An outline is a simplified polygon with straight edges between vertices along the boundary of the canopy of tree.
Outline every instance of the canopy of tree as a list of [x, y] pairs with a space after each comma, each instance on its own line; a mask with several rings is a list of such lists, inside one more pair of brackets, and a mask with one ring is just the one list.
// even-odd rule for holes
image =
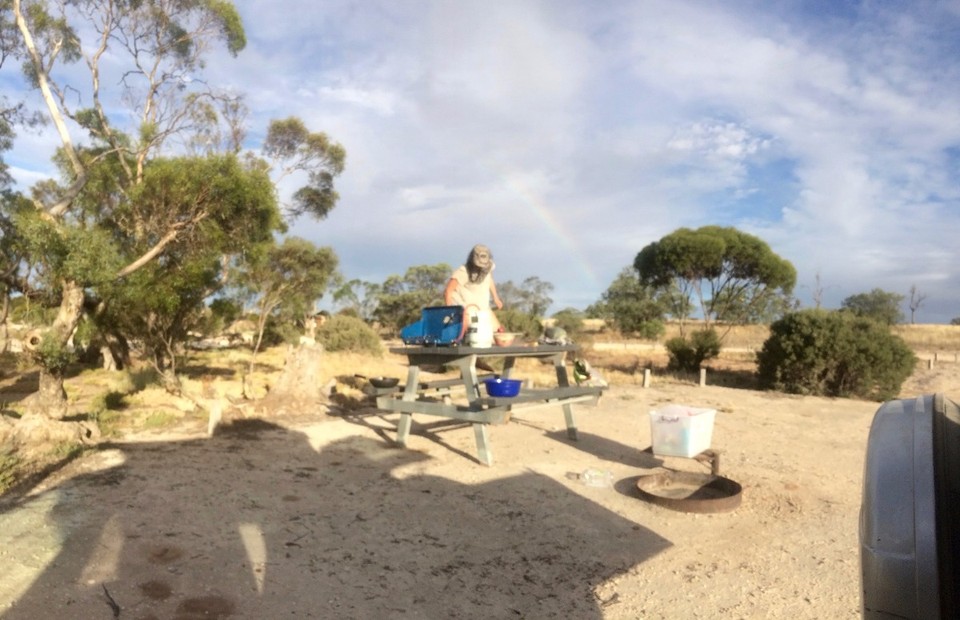
[[900, 307], [905, 298], [903, 295], [885, 291], [875, 288], [869, 292], [857, 294], [848, 297], [841, 302], [841, 309], [851, 312], [857, 316], [873, 319], [884, 324], [891, 325], [902, 322], [903, 314]]
[[664, 290], [674, 289], [675, 294], [669, 296], [671, 311], [681, 320], [688, 316], [691, 297], [695, 297], [705, 321], [723, 320], [733, 322], [744, 322], [776, 296], [788, 296], [796, 283], [796, 271], [792, 264], [776, 255], [763, 240], [730, 227], [707, 226], [694, 230], [682, 228], [641, 249], [634, 262], [642, 284]]
[[[39, 99], [14, 106], [0, 101], [0, 149], [10, 148], [13, 128], [43, 118], [60, 142], [53, 156], [61, 177], [36, 183], [28, 197], [4, 192], [0, 222], [0, 284], [5, 298], [16, 293], [58, 308], [36, 357], [41, 366], [38, 411], [57, 417], [64, 415], [63, 366], [69, 340], [86, 312], [102, 331], [121, 338], [142, 340], [153, 363], [171, 377], [182, 338], [202, 313], [204, 299], [225, 285], [228, 264], [237, 256], [270, 253], [257, 247], [274, 244], [274, 234], [285, 231], [285, 217], [307, 214], [323, 218], [338, 201], [332, 180], [344, 170], [345, 150], [322, 133], [312, 133], [295, 117], [270, 123], [260, 154], [244, 153], [246, 109], [240, 96], [219, 91], [203, 75], [205, 55], [218, 44], [235, 56], [246, 44], [243, 26], [233, 2], [196, 0], [120, 3], [104, 0], [61, 2], [50, 0], [10, 0], [0, 3], [0, 69], [8, 72], [10, 57], [22, 62], [24, 84], [33, 87]], [[296, 173], [305, 181], [287, 206], [277, 201], [276, 181]], [[0, 165], [0, 182], [10, 182], [6, 168]]]

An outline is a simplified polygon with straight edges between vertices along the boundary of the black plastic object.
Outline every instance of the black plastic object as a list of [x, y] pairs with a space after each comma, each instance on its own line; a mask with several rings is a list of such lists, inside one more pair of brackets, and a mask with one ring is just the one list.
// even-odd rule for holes
[[368, 380], [371, 385], [377, 388], [391, 388], [397, 386], [399, 382], [399, 379], [394, 377], [373, 377]]
[[885, 402], [875, 414], [868, 438], [860, 519], [861, 598], [863, 618], [871, 620], [902, 618], [916, 620], [960, 618], [960, 574], [960, 407], [941, 393]]

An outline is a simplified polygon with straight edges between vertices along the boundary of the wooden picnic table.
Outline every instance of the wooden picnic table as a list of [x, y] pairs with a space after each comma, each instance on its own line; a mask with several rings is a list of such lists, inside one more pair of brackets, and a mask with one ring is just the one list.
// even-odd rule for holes
[[[473, 425], [479, 462], [492, 466], [493, 456], [489, 440], [488, 425], [508, 423], [513, 411], [551, 405], [561, 407], [564, 413], [568, 437], [577, 440], [577, 429], [572, 407], [573, 403], [596, 404], [602, 393], [602, 387], [570, 385], [565, 364], [567, 354], [578, 350], [575, 345], [539, 345], [476, 347], [455, 345], [445, 346], [408, 346], [389, 348], [391, 353], [405, 355], [408, 359], [408, 373], [406, 382], [402, 389], [378, 391], [377, 405], [380, 409], [400, 413], [396, 441], [405, 447], [409, 435], [413, 414], [419, 414], [443, 417], [469, 422]], [[542, 389], [522, 389], [517, 397], [487, 397], [481, 382], [487, 375], [478, 374], [477, 361], [487, 358], [504, 358], [504, 367], [499, 376], [509, 378], [517, 359], [528, 358], [553, 361], [557, 385]], [[452, 365], [459, 370], [459, 378], [424, 383], [420, 382], [420, 371], [423, 366]], [[448, 395], [451, 389], [463, 387], [467, 402], [455, 403], [451, 399], [442, 397]]]

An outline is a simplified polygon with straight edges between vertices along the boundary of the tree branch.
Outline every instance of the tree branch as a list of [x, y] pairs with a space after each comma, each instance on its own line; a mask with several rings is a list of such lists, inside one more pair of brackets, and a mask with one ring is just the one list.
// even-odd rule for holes
[[53, 121], [74, 171], [79, 180], [85, 180], [86, 175], [84, 167], [77, 154], [59, 108], [54, 100], [48, 78], [48, 73], [44, 67], [28, 24], [22, 10], [20, 0], [13, 0], [13, 6], [16, 24], [22, 36], [35, 71], [38, 84], [43, 98], [50, 112]]
[[164, 249], [168, 245], [175, 240], [184, 228], [195, 225], [207, 217], [207, 213], [200, 213], [188, 222], [173, 226], [170, 231], [145, 253], [137, 259], [119, 271], [116, 277], [119, 279], [131, 274], [158, 256]]

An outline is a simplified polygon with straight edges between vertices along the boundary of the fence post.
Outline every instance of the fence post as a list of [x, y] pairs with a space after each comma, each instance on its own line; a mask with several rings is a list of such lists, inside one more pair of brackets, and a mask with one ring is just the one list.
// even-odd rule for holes
[[704, 387], [706, 384], [706, 377], [707, 371], [705, 368], [701, 368], [700, 371], [700, 376], [699, 383], [700, 387]]
[[645, 368], [643, 372], [643, 383], [642, 385], [644, 388], [648, 388], [650, 384], [650, 370], [649, 368]]

